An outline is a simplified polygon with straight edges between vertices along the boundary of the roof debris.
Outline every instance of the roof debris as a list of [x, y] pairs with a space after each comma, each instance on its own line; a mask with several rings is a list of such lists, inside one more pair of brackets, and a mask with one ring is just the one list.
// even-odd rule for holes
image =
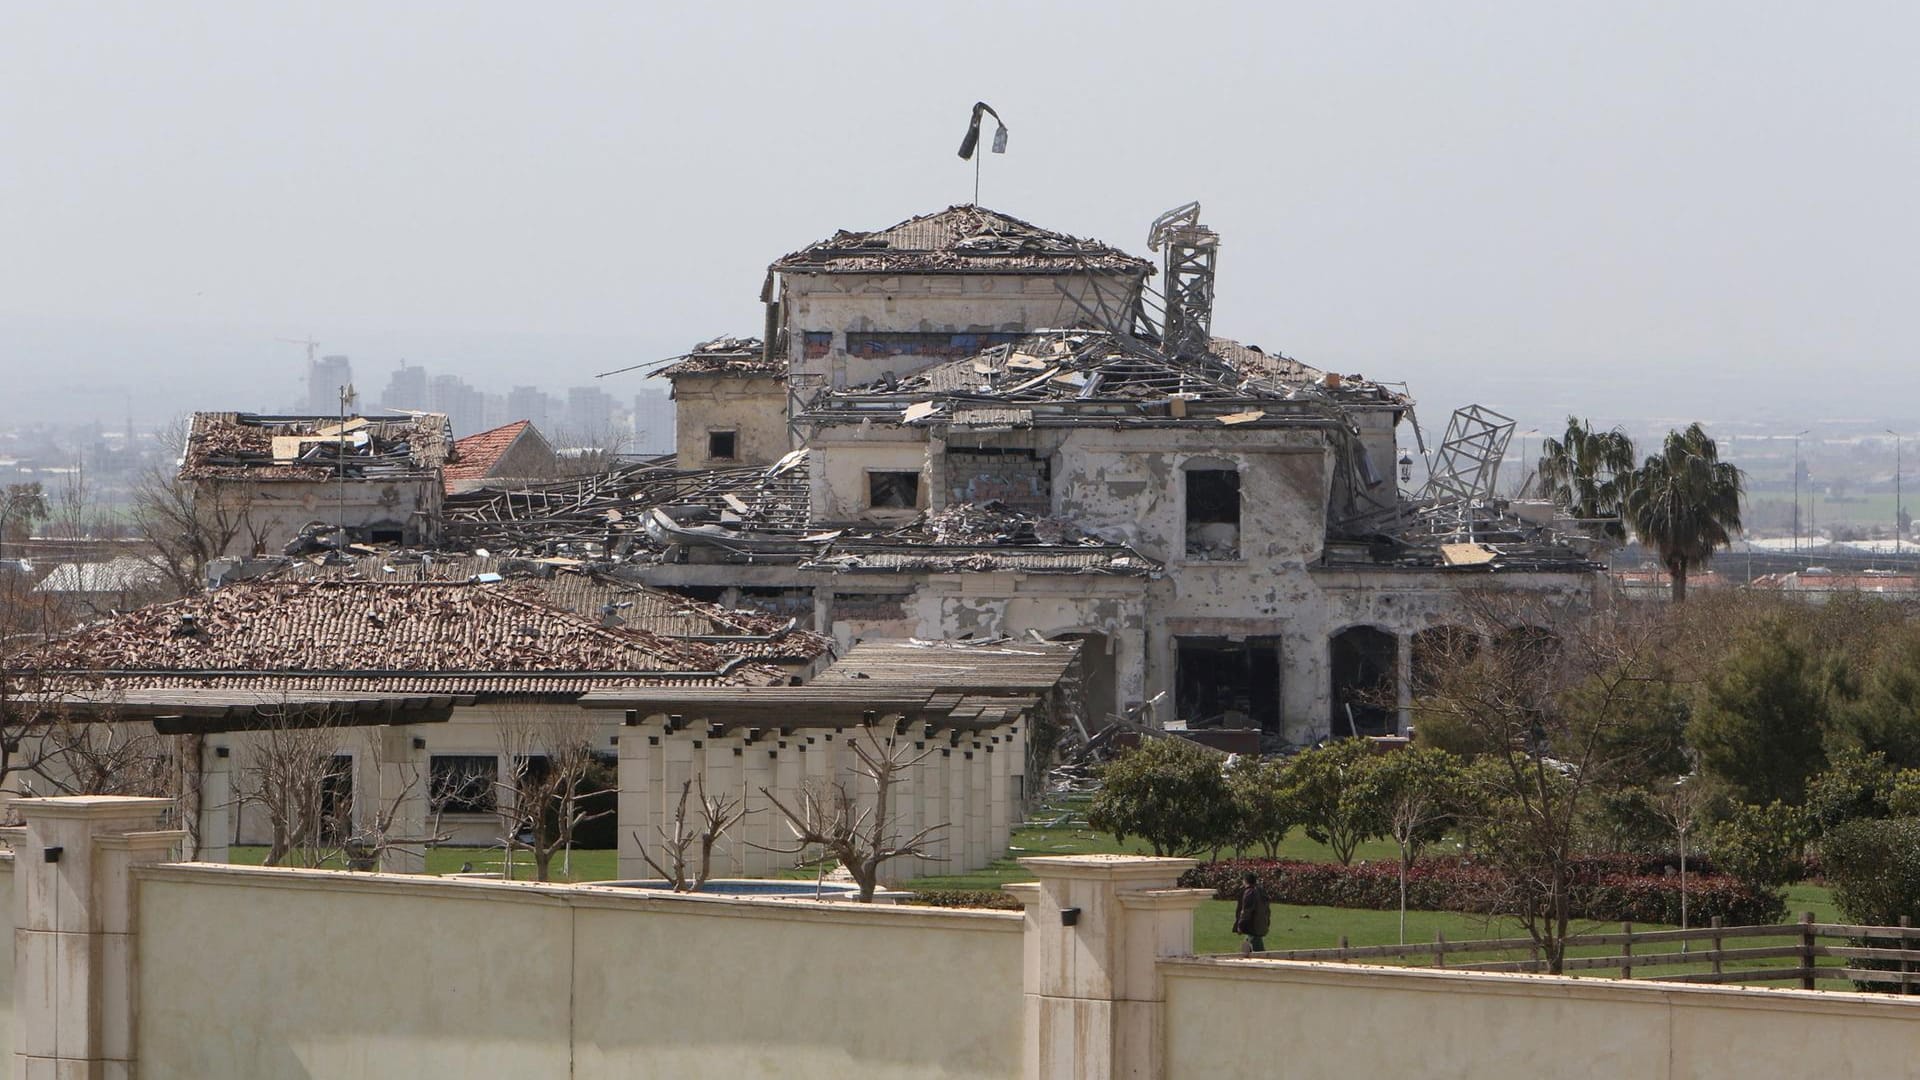
[[833, 236], [775, 260], [769, 269], [783, 273], [891, 273], [912, 272], [1053, 273], [1065, 270], [1146, 276], [1153, 272], [1150, 262], [1103, 243], [1056, 232], [984, 207], [962, 204], [870, 232], [838, 231]]
[[449, 456], [453, 442], [446, 416], [432, 412], [379, 418], [357, 417], [290, 416], [203, 412], [193, 415], [180, 471], [184, 479], [242, 478], [271, 481], [322, 481], [334, 479], [386, 479], [435, 476]]

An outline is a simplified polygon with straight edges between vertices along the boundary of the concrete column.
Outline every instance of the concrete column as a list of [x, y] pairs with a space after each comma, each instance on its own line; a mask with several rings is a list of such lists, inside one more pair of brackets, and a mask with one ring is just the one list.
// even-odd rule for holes
[[967, 745], [964, 741], [952, 748], [944, 758], [946, 773], [946, 819], [949, 824], [947, 832], [948, 873], [962, 873], [974, 868], [969, 860], [968, 777]]
[[1413, 635], [1406, 633], [1396, 635], [1397, 716], [1395, 734], [1405, 735], [1411, 722], [1412, 688], [1412, 649]]
[[13, 1076], [18, 1079], [132, 1076], [136, 974], [137, 888], [133, 867], [169, 860], [186, 833], [157, 828], [173, 804], [169, 799], [103, 796], [21, 799], [13, 804], [27, 824], [8, 833], [15, 849], [13, 1022], [15, 1026]]
[[651, 717], [622, 728], [618, 745], [618, 793], [616, 838], [618, 873], [622, 879], [639, 879], [653, 876], [640, 855], [642, 844], [652, 844], [656, 838], [659, 806], [659, 780], [657, 769], [662, 756], [660, 747], [661, 725]]
[[[1009, 778], [1008, 782], [1012, 824], [1017, 825], [1025, 822], [1026, 798], [1029, 792], [1027, 774], [1027, 739], [1026, 730], [1030, 720], [1023, 715], [1020, 720], [1007, 728], [1005, 738]], [[1044, 783], [1044, 777], [1031, 778], [1034, 783]]]
[[420, 738], [417, 748], [415, 728], [402, 725], [371, 731], [370, 737], [378, 740], [375, 771], [376, 797], [373, 812], [391, 817], [387, 827], [388, 845], [380, 854], [380, 870], [389, 873], [425, 873], [428, 810], [431, 780], [425, 740]]
[[[946, 786], [950, 749], [943, 745], [920, 765], [916, 792], [921, 804], [920, 817], [923, 827], [944, 824], [948, 826], [933, 833], [926, 848], [933, 859], [925, 872], [931, 874], [946, 874], [954, 871], [950, 853], [953, 828], [948, 817]], [[943, 736], [928, 735], [929, 746], [937, 739], [944, 740]]]
[[736, 854], [741, 873], [746, 876], [763, 876], [771, 870], [779, 856], [754, 845], [767, 844], [767, 825], [770, 817], [776, 816], [761, 789], [773, 787], [775, 767], [779, 753], [776, 733], [764, 736], [752, 744], [743, 746], [743, 781], [740, 796], [743, 809], [749, 811], [720, 843]]
[[192, 857], [197, 861], [221, 863], [229, 861], [234, 819], [233, 808], [231, 749], [223, 737], [217, 736], [203, 742], [201, 749], [200, 791], [197, 819], [197, 845]]
[[[705, 770], [703, 783], [706, 797], [739, 799], [742, 795], [743, 759], [742, 740], [736, 733], [704, 739]], [[716, 848], [711, 871], [714, 877], [740, 877], [745, 873], [738, 844], [726, 844]], [[703, 784], [696, 784], [689, 806], [689, 829], [698, 829], [697, 809]]]
[[1011, 795], [1008, 767], [1010, 755], [1006, 740], [998, 734], [988, 736], [985, 748], [988, 762], [988, 802], [987, 811], [989, 834], [987, 857], [989, 861], [1001, 858], [1009, 849], [1011, 837]]
[[967, 830], [967, 857], [969, 870], [985, 867], [992, 857], [988, 852], [991, 837], [988, 807], [990, 792], [988, 756], [984, 739], [976, 739], [967, 744], [966, 759], [968, 792], [966, 810]]
[[1195, 862], [1188, 859], [1093, 855], [1020, 859], [1039, 880], [1007, 888], [1024, 902], [1025, 918], [1023, 981], [1025, 996], [1023, 1075], [1026, 1080], [1104, 1080], [1124, 1077], [1148, 1080], [1165, 1075], [1163, 1025], [1165, 993], [1156, 963], [1161, 957], [1191, 955], [1194, 911], [1212, 895], [1212, 890], [1175, 888], [1178, 876]]

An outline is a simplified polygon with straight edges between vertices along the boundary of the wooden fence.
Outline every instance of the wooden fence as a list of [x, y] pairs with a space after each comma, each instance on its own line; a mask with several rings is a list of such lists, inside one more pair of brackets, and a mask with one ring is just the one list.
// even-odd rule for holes
[[[1620, 931], [1569, 936], [1562, 968], [1565, 974], [1618, 971], [1618, 977], [1673, 982], [1721, 984], [1765, 983], [1795, 980], [1805, 989], [1815, 989], [1819, 979], [1898, 984], [1901, 993], [1913, 993], [1920, 980], [1920, 932], [1904, 916], [1899, 926], [1869, 926], [1815, 922], [1811, 912], [1795, 923], [1726, 927], [1716, 918], [1710, 927], [1681, 930], [1635, 931], [1630, 923], [1623, 923]], [[1336, 948], [1253, 952], [1259, 958], [1348, 962], [1428, 962], [1426, 966], [1464, 971], [1544, 973], [1549, 967], [1532, 938], [1448, 941], [1442, 932], [1432, 943], [1350, 947], [1344, 935]], [[1636, 976], [1636, 970], [1681, 966], [1705, 969]], [[1477, 955], [1526, 953], [1526, 959], [1472, 959]], [[1860, 961], [1882, 961], [1894, 966], [1885, 969], [1853, 966]], [[1577, 949], [1612, 949], [1602, 955], [1574, 955]], [[1866, 942], [1897, 942], [1897, 948]]]

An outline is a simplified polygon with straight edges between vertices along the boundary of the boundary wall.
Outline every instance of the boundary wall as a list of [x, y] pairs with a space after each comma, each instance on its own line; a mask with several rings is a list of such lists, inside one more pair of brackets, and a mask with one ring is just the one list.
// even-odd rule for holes
[[1117, 855], [1025, 858], [1035, 882], [1010, 886], [1024, 912], [953, 911], [827, 902], [644, 894], [619, 889], [172, 862], [184, 834], [155, 828], [172, 809], [165, 799], [81, 797], [19, 800], [26, 825], [0, 831], [14, 855], [0, 872], [13, 950], [0, 975], [13, 1000], [0, 1039], [13, 1080], [505, 1076], [583, 1080], [620, 1077], [919, 1077], [1090, 1080], [1247, 1076], [1586, 1077], [1879, 1079], [1910, 1074], [1920, 1035], [1920, 998], [1192, 956], [1193, 914], [1211, 893], [1174, 887], [1190, 860]]

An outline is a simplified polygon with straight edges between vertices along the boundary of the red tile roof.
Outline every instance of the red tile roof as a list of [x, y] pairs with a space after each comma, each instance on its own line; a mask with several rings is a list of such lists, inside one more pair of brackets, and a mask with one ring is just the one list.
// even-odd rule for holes
[[526, 429], [532, 426], [530, 421], [520, 420], [456, 440], [452, 455], [442, 470], [447, 493], [453, 493], [455, 481], [484, 479]]
[[470, 693], [579, 692], [600, 681], [614, 685], [699, 678], [721, 685], [766, 685], [785, 681], [783, 671], [736, 661], [728, 652], [703, 643], [667, 638], [628, 626], [612, 627], [543, 602], [538, 593], [512, 584], [312, 582], [266, 581], [238, 584], [175, 602], [142, 608], [48, 644], [14, 662], [22, 669], [50, 672], [90, 672], [122, 681], [174, 685], [180, 680], [207, 680], [207, 685], [304, 685], [381, 690], [454, 689]]

